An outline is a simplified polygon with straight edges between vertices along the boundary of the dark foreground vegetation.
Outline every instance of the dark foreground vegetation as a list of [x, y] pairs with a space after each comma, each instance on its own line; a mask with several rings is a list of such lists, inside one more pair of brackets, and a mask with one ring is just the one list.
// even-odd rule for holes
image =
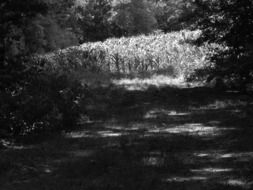
[[[252, 91], [253, 67], [253, 2], [249, 0], [208, 1], [202, 0], [189, 1], [173, 0], [169, 1], [139, 0], [126, 1], [94, 0], [85, 1], [79, 0], [58, 1], [54, 0], [3, 0], [0, 5], [0, 189], [182, 189], [251, 189], [253, 184], [252, 167], [253, 151], [252, 142], [253, 106]], [[175, 82], [183, 78], [182, 84], [166, 82], [161, 87], [156, 80], [152, 86], [146, 79], [162, 79], [159, 75]], [[198, 37], [188, 38], [184, 29], [191, 30], [201, 29]], [[77, 47], [58, 51], [74, 45]], [[173, 35], [164, 34], [173, 31]], [[107, 39], [116, 37], [121, 39]], [[154, 48], [155, 43], [159, 48]]]

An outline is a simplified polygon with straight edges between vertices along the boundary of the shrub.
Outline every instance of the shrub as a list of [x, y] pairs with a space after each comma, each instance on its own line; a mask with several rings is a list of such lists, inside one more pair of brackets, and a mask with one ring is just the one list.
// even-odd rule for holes
[[15, 136], [34, 134], [57, 131], [58, 130], [67, 130], [76, 126], [80, 113], [80, 102], [85, 94], [86, 89], [82, 86], [80, 82], [74, 79], [70, 72], [57, 71], [49, 70], [42, 66], [31, 61], [29, 71], [29, 80], [26, 80], [25, 84], [19, 88], [17, 88], [13, 91], [5, 91], [0, 94], [1, 107], [0, 108], [0, 118], [1, 126], [0, 135]]

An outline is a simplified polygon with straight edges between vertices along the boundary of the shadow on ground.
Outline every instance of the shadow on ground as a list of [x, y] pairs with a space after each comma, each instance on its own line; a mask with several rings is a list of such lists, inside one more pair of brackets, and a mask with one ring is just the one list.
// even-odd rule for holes
[[102, 88], [92, 89], [90, 100], [84, 104], [84, 116], [78, 129], [64, 134], [41, 144], [32, 146], [19, 146], [1, 151], [0, 164], [0, 189], [12, 190], [35, 189], [69, 190], [74, 189], [121, 190], [157, 190], [161, 189], [190, 190], [205, 189], [210, 190], [217, 189], [253, 189], [253, 98], [248, 95], [244, 95], [234, 92], [219, 92], [205, 87], [185, 88], [180, 88], [164, 86], [160, 88], [152, 86], [144, 90], [128, 90], [123, 87], [112, 86]]

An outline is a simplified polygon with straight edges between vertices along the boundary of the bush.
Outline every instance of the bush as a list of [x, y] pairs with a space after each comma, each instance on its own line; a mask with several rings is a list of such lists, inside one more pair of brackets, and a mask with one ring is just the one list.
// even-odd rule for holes
[[26, 79], [25, 84], [9, 91], [2, 91], [0, 95], [0, 119], [1, 125], [0, 136], [22, 136], [32, 134], [42, 134], [46, 132], [52, 132], [60, 130], [68, 130], [76, 126], [80, 113], [80, 102], [83, 101], [83, 98], [87, 89], [82, 86], [80, 82], [74, 79], [70, 72], [48, 70], [42, 65], [31, 62], [29, 70], [29, 80]]

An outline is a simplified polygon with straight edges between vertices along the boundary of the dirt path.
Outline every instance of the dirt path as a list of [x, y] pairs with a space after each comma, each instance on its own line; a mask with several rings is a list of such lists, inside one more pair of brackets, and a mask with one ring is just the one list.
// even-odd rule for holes
[[94, 90], [95, 97], [85, 106], [90, 119], [84, 118], [79, 129], [53, 139], [38, 145], [21, 147], [0, 151], [0, 189], [7, 190], [49, 190], [77, 190], [82, 189], [95, 190], [146, 190], [150, 189], [155, 190], [172, 189], [176, 190], [221, 189], [253, 189], [253, 101], [252, 97], [231, 92], [221, 93], [205, 88], [179, 88], [165, 87], [161, 88], [151, 87], [144, 90], [127, 90], [123, 88], [112, 87]]

